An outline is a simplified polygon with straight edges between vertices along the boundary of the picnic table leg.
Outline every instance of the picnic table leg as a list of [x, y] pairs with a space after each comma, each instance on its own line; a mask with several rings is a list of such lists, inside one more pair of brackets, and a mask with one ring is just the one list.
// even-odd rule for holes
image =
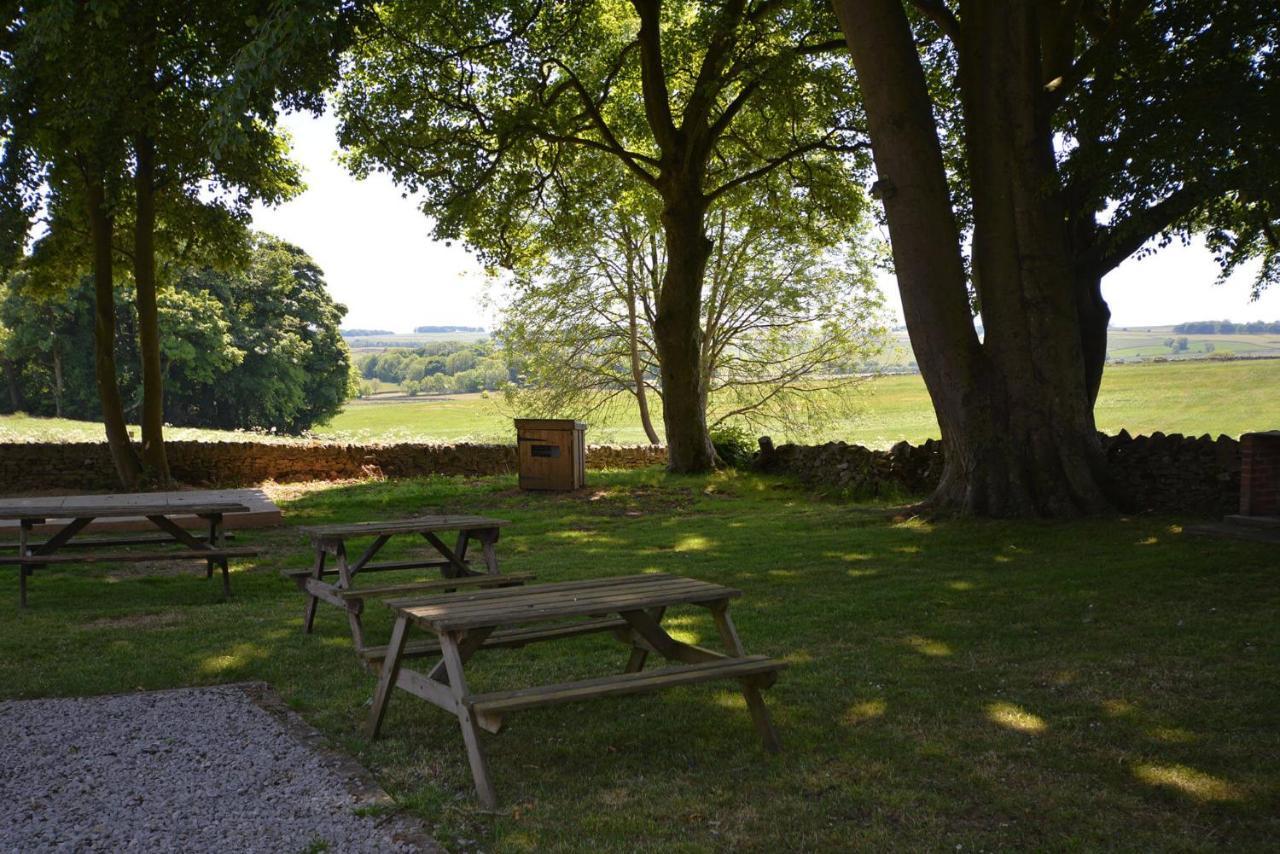
[[[28, 566], [24, 564], [18, 564], [20, 608], [27, 608], [27, 586]], [[31, 520], [23, 519], [20, 523], [18, 550], [19, 557], [25, 557], [27, 553], [27, 543], [32, 524]]]
[[483, 549], [483, 557], [486, 567], [487, 573], [491, 575], [500, 575], [497, 556], [496, 546], [499, 536], [499, 528], [490, 528], [479, 533]]
[[[643, 668], [649, 653], [649, 649], [635, 642], [635, 635], [633, 631], [623, 635], [624, 640], [628, 635], [632, 640], [632, 646], [630, 656], [626, 666], [623, 672], [630, 673], [640, 672]], [[656, 623], [660, 623], [665, 612], [665, 608], [660, 607], [649, 610], [650, 615]]]
[[[750, 680], [742, 679], [739, 684], [758, 733], [762, 739], [764, 747], [768, 752], [775, 753], [780, 751], [781, 745], [769, 713], [758, 688]], [[744, 657], [746, 653], [742, 643], [728, 611], [728, 601], [717, 603], [712, 608], [712, 614], [726, 649], [732, 654], [738, 657]]]
[[406, 643], [408, 620], [403, 616], [399, 616], [394, 624], [386, 657], [383, 662], [376, 687], [369, 719], [366, 725], [366, 734], [371, 740], [378, 736], [385, 714], [390, 695], [395, 686], [400, 670], [402, 654]]
[[[224, 556], [218, 559], [208, 561], [207, 577], [211, 577], [215, 563], [219, 566], [221, 573], [223, 601], [229, 600], [231, 594], [229, 576], [229, 560]], [[219, 549], [224, 545], [225, 539], [222, 529], [222, 514], [216, 513], [209, 515], [209, 544], [212, 549]]]
[[[344, 542], [340, 542], [336, 545], [335, 554], [339, 579], [335, 586], [340, 589], [352, 589], [354, 571], [348, 561]], [[356, 608], [348, 607], [346, 611], [354, 645], [357, 651], [364, 647], [364, 639], [361, 614]], [[376, 543], [357, 562], [357, 567], [362, 566], [388, 538], [380, 537]]]
[[[304, 633], [311, 634], [318, 604], [318, 598], [311, 591], [305, 590], [308, 598], [304, 614]], [[313, 563], [312, 576], [317, 580], [322, 580], [326, 559], [326, 552], [324, 546], [317, 546], [316, 556]]]
[[451, 632], [442, 632], [440, 636], [441, 652], [449, 679], [449, 685], [457, 706], [457, 713], [467, 751], [475, 785], [480, 802], [489, 811], [497, 808], [496, 792], [490, 778], [486, 759], [480, 740], [480, 729], [472, 711], [464, 702], [469, 693], [463, 672], [463, 662], [460, 654], [456, 635]]

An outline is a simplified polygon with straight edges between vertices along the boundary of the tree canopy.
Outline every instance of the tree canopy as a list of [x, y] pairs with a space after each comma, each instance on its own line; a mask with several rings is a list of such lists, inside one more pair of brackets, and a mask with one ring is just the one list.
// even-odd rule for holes
[[814, 216], [838, 219], [861, 212], [862, 187], [851, 179], [851, 159], [864, 149], [853, 83], [842, 56], [835, 19], [823, 5], [799, 0], [696, 2], [689, 0], [581, 0], [551, 4], [526, 0], [459, 4], [386, 3], [376, 36], [359, 44], [339, 99], [343, 141], [356, 171], [386, 170], [409, 192], [420, 192], [440, 239], [463, 239], [491, 264], [516, 267], [552, 248], [558, 236], [589, 226], [601, 186], [618, 187], [658, 209], [668, 258], [655, 309], [655, 347], [659, 351], [669, 457], [673, 470], [704, 471], [715, 459], [706, 430], [706, 389], [700, 369], [701, 294], [712, 243], [706, 232], [706, 214], [727, 196], [751, 184], [760, 217], [768, 217], [772, 205], [801, 201]]
[[[202, 265], [173, 270], [172, 285], [159, 291], [159, 306], [163, 376], [167, 387], [164, 417], [169, 424], [224, 429], [245, 429], [297, 434], [327, 421], [339, 411], [350, 394], [350, 357], [338, 329], [346, 308], [333, 302], [325, 288], [322, 272], [302, 250], [270, 236], [254, 235], [244, 268], [228, 271]], [[86, 278], [53, 301], [42, 297], [26, 272], [12, 277], [0, 300], [0, 323], [11, 332], [0, 355], [13, 372], [6, 409], [85, 419], [97, 418], [101, 408], [93, 387], [93, 286]], [[136, 312], [129, 286], [116, 291], [122, 371], [120, 382], [128, 413], [136, 413], [142, 400], [137, 357]]]

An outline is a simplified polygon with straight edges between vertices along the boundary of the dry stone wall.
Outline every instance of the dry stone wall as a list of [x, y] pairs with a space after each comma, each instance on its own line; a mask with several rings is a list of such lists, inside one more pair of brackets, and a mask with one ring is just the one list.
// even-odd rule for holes
[[[515, 472], [517, 459], [515, 446], [468, 444], [445, 445], [415, 444], [361, 445], [318, 443], [206, 442], [176, 441], [166, 443], [173, 478], [187, 485], [227, 487], [252, 485], [270, 480], [281, 482], [348, 479], [373, 476], [404, 477], [434, 474], [475, 476]], [[63, 490], [110, 490], [118, 487], [106, 443], [0, 443], [0, 494]], [[665, 448], [653, 446], [590, 446], [587, 452], [587, 466], [594, 469], [631, 469], [666, 462]]]
[[[1116, 436], [1101, 436], [1123, 508], [1130, 511], [1154, 511], [1214, 516], [1235, 512], [1239, 498], [1241, 457], [1239, 441], [1223, 435], [1214, 440], [1209, 436], [1193, 437], [1162, 433], [1133, 437], [1123, 430]], [[772, 449], [764, 442], [754, 464], [758, 470], [794, 476], [812, 486], [866, 498], [895, 498], [925, 494], [936, 485], [941, 475], [943, 459], [941, 443], [931, 440], [917, 446], [903, 442], [884, 452], [839, 442], [814, 446], [782, 445]]]
[[[270, 480], [281, 482], [352, 479], [372, 476], [405, 477], [433, 474], [477, 476], [515, 472], [517, 459], [515, 446], [467, 444], [445, 445], [416, 444], [358, 445], [315, 443], [273, 444], [246, 441], [219, 443], [177, 441], [167, 444], [173, 476], [180, 482], [195, 486], [247, 486]], [[1101, 437], [1125, 508], [1213, 516], [1237, 511], [1241, 474], [1241, 446], [1235, 439], [1156, 434], [1133, 437], [1124, 432]], [[885, 452], [840, 442], [809, 446], [788, 444], [762, 451], [753, 464], [757, 470], [793, 476], [817, 488], [868, 498], [898, 499], [926, 494], [938, 481], [942, 468], [941, 443], [931, 440], [917, 446], [902, 442]], [[65, 491], [109, 491], [118, 487], [105, 443], [0, 443], [0, 494]], [[587, 464], [590, 469], [631, 469], [666, 463], [666, 451], [660, 446], [599, 446], [588, 447]]]

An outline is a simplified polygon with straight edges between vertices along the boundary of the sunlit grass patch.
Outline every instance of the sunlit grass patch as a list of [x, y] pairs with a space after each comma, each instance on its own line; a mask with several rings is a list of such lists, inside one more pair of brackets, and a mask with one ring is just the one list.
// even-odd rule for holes
[[1005, 728], [1028, 734], [1038, 734], [1043, 732], [1048, 728], [1044, 719], [1012, 703], [1001, 701], [991, 703], [987, 706], [986, 713], [989, 720]]
[[1244, 799], [1244, 793], [1240, 788], [1225, 780], [1183, 765], [1142, 763], [1135, 766], [1133, 772], [1138, 779], [1148, 784], [1173, 789], [1200, 801], [1238, 801]]

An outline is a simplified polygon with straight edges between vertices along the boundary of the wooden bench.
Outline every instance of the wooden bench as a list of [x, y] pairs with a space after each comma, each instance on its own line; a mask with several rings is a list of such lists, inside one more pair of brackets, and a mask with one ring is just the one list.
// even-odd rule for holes
[[[464, 591], [432, 597], [389, 600], [384, 603], [397, 615], [389, 644], [364, 650], [370, 660], [382, 660], [366, 730], [371, 739], [378, 736], [392, 690], [397, 687], [457, 716], [479, 797], [485, 807], [494, 809], [497, 802], [479, 732], [499, 732], [506, 714], [529, 708], [606, 697], [629, 695], [723, 679], [736, 680], [766, 751], [775, 752], [781, 747], [760, 691], [771, 686], [786, 663], [763, 656], [747, 655], [728, 612], [729, 601], [741, 595], [740, 591], [698, 580], [656, 573], [624, 577]], [[587, 679], [494, 692], [472, 693], [466, 684], [465, 665], [480, 649], [521, 645], [583, 632], [610, 630], [632, 649], [623, 673]], [[668, 606], [697, 605], [709, 610], [727, 652], [711, 650], [673, 638], [660, 624]], [[441, 658], [428, 671], [404, 667], [406, 658], [436, 654]], [[646, 656], [655, 651], [673, 665], [644, 671]], [[434, 638], [409, 641], [409, 628], [428, 630]]]

